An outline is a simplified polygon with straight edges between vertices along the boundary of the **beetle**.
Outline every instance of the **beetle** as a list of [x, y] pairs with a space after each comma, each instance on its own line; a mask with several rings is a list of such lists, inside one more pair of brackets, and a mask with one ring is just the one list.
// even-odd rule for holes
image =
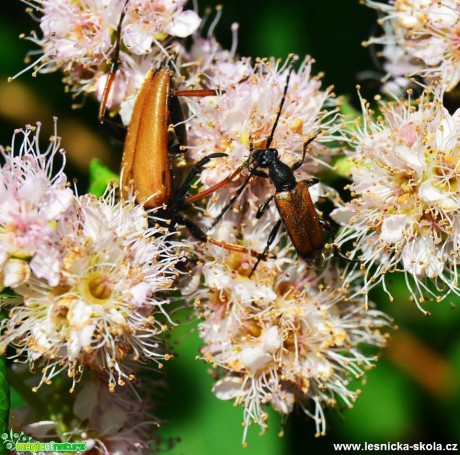
[[[213, 159], [228, 156], [224, 153], [213, 153], [203, 158], [194, 165], [183, 183], [177, 175], [178, 164], [186, 147], [186, 131], [184, 123], [184, 114], [179, 100], [179, 96], [217, 96], [217, 91], [210, 89], [172, 91], [172, 71], [165, 65], [158, 70], [150, 69], [136, 97], [131, 120], [126, 132], [122, 162], [122, 174], [121, 189], [124, 196], [128, 194], [132, 185], [137, 199], [147, 210], [163, 206], [165, 216], [169, 218], [168, 227], [171, 232], [179, 224], [185, 225], [192, 235], [200, 240], [209, 242], [233, 251], [247, 253], [248, 249], [241, 246], [209, 238], [203, 230], [190, 220], [181, 214], [183, 210], [198, 200], [216, 191], [221, 185], [216, 185], [188, 198], [187, 196], [195, 178], [201, 169]], [[111, 129], [121, 135], [121, 128], [106, 118], [106, 106], [119, 65], [121, 29], [126, 7], [130, 0], [126, 0], [117, 28], [118, 33], [110, 70], [103, 93], [98, 117], [101, 124], [109, 123]], [[172, 122], [176, 143], [172, 148], [170, 142], [169, 127]]]
[[[277, 149], [268, 147], [254, 151], [253, 166], [250, 170], [250, 174], [270, 179], [275, 188], [275, 192], [266, 199], [259, 208], [256, 214], [257, 219], [261, 218], [272, 200], [274, 200], [280, 217], [271, 230], [264, 250], [253, 267], [251, 274], [255, 271], [260, 261], [265, 257], [281, 226], [283, 224], [293, 245], [300, 257], [310, 264], [320, 266], [324, 260], [322, 254], [325, 244], [323, 231], [328, 229], [327, 223], [319, 217], [310, 195], [309, 188], [318, 183], [319, 179], [313, 177], [302, 181], [297, 181], [294, 175], [295, 171], [303, 164], [308, 146], [315, 138], [311, 138], [304, 143], [302, 159], [290, 166], [280, 160]], [[269, 174], [259, 169], [259, 168], [266, 168]]]
[[[249, 156], [244, 165], [239, 168], [239, 172], [244, 168], [248, 169], [248, 175], [228, 203], [221, 211], [212, 224], [212, 228], [218, 223], [243, 191], [254, 176], [269, 179], [276, 191], [264, 201], [257, 211], [256, 218], [260, 219], [270, 204], [274, 199], [280, 218], [270, 231], [264, 251], [258, 257], [251, 271], [250, 276], [254, 273], [261, 260], [265, 258], [282, 224], [283, 224], [293, 245], [300, 257], [310, 264], [316, 266], [321, 266], [324, 260], [323, 255], [325, 244], [324, 232], [330, 232], [330, 225], [318, 215], [310, 195], [309, 188], [318, 183], [319, 179], [313, 177], [302, 181], [297, 181], [294, 172], [301, 167], [305, 159], [309, 146], [318, 135], [311, 136], [303, 145], [302, 158], [290, 166], [283, 162], [279, 157], [278, 150], [271, 146], [286, 98], [290, 79], [294, 64], [297, 60], [293, 57], [286, 81], [282, 97], [272, 129], [265, 143], [265, 147], [254, 151], [251, 144]], [[345, 256], [333, 245], [334, 253], [348, 260], [352, 260]], [[230, 181], [228, 176], [224, 181]], [[266, 173], [263, 169], [268, 169]]]
[[[329, 225], [318, 214], [311, 198], [309, 188], [320, 181], [314, 177], [300, 181], [296, 180], [294, 173], [304, 163], [309, 144], [317, 137], [315, 136], [304, 142], [302, 158], [291, 166], [281, 161], [277, 149], [269, 147], [271, 141], [267, 140], [267, 147], [255, 150], [250, 158], [249, 173], [246, 179], [229, 202], [215, 219], [212, 226], [216, 225], [231, 206], [253, 176], [270, 179], [275, 188], [275, 192], [264, 201], [256, 212], [256, 219], [260, 219], [274, 199], [280, 218], [273, 227], [269, 234], [264, 251], [259, 254], [249, 276], [251, 277], [257, 268], [261, 260], [265, 258], [282, 224], [283, 224], [293, 245], [300, 257], [310, 264], [320, 266], [324, 260], [322, 255], [325, 244], [324, 231], [330, 231]], [[260, 169], [267, 169], [268, 173]]]
[[[176, 92], [171, 91], [171, 69], [164, 67], [156, 71], [152, 68], [148, 73], [138, 94], [134, 105], [132, 117], [127, 130], [122, 161], [123, 173], [122, 188], [126, 188], [132, 181], [139, 200], [144, 203], [145, 208], [152, 208], [169, 203], [174, 183], [177, 187], [177, 182], [173, 182], [174, 173], [172, 168], [181, 157], [186, 143], [186, 130], [183, 122], [184, 114], [177, 96], [215, 96], [216, 92], [212, 90], [196, 90]], [[172, 153], [169, 138], [169, 127], [171, 120], [177, 125], [174, 129], [175, 137], [178, 144], [175, 149], [178, 153]], [[197, 163], [201, 168], [204, 163]], [[214, 154], [213, 157], [223, 156]]]
[[[136, 199], [148, 209], [164, 206], [165, 215], [169, 218], [168, 228], [171, 232], [179, 224], [184, 225], [194, 237], [201, 241], [208, 242], [232, 251], [248, 253], [248, 249], [239, 245], [210, 238], [198, 225], [180, 213], [192, 204], [222, 187], [222, 182], [204, 190], [193, 196], [187, 197], [195, 178], [203, 167], [213, 159], [228, 156], [224, 153], [213, 153], [201, 159], [193, 166], [185, 180], [179, 186], [178, 179], [174, 179], [177, 160], [177, 154], [171, 153], [168, 137], [170, 120], [173, 117], [182, 119], [174, 129], [175, 135], [179, 145], [179, 151], [185, 149], [186, 131], [182, 120], [184, 117], [178, 96], [216, 96], [215, 90], [192, 90], [171, 92], [171, 70], [165, 67], [156, 71], [152, 69], [148, 73], [135, 101], [132, 118], [127, 130], [122, 161], [123, 174], [122, 179], [122, 191], [126, 196], [132, 184], [136, 193]], [[234, 178], [235, 172], [227, 179]]]

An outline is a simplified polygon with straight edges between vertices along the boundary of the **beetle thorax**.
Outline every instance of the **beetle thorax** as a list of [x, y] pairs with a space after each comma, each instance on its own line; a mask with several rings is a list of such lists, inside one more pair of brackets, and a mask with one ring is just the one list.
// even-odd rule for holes
[[274, 185], [277, 192], [284, 191], [290, 191], [294, 189], [297, 183], [293, 172], [291, 168], [286, 164], [281, 161], [278, 156], [278, 151], [275, 149], [267, 149], [264, 157], [265, 165], [268, 169], [270, 179]]

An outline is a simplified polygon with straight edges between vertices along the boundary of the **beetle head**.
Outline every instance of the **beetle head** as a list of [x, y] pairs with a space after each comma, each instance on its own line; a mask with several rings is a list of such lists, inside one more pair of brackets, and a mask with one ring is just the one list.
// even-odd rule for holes
[[278, 151], [273, 148], [268, 148], [266, 149], [259, 149], [254, 152], [253, 156], [256, 167], [261, 167], [265, 168], [270, 166], [278, 157]]
[[265, 150], [264, 158], [265, 164], [266, 162], [268, 166], [269, 165], [278, 159], [278, 153], [277, 149], [273, 148], [269, 148]]

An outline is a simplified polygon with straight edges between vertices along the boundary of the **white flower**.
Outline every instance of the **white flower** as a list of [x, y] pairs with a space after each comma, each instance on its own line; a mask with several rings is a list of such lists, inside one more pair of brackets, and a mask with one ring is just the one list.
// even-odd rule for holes
[[15, 290], [23, 297], [24, 303], [10, 307], [9, 318], [2, 322], [1, 345], [3, 349], [11, 342], [16, 348], [18, 357], [22, 354], [31, 362], [38, 362], [44, 365], [42, 382], [47, 382], [60, 371], [66, 370], [76, 383], [84, 366], [109, 374], [111, 389], [133, 377], [121, 364], [126, 357], [144, 360], [153, 359], [161, 366], [160, 362], [165, 356], [157, 336], [167, 328], [156, 318], [161, 312], [169, 320], [163, 308], [169, 301], [160, 296], [161, 292], [169, 291], [177, 274], [175, 266], [182, 259], [178, 247], [160, 227], [149, 227], [149, 218], [142, 207], [134, 203], [134, 196], [116, 203], [114, 189], [99, 200], [91, 196], [81, 196], [71, 212], [57, 224], [57, 243], [59, 247], [61, 268], [58, 283], [51, 285], [35, 277]]
[[62, 167], [65, 162], [65, 153], [60, 147], [60, 139], [56, 134], [51, 138], [49, 148], [43, 154], [39, 149], [39, 138], [41, 125], [38, 123], [36, 127], [29, 126], [15, 131], [11, 147], [6, 149], [0, 148], [4, 163], [0, 169], [0, 288], [7, 286], [16, 287], [28, 281], [32, 271], [36, 277], [44, 278], [52, 287], [58, 284], [60, 267], [56, 225], [65, 215], [74, 197], [72, 192], [67, 186], [67, 180], [62, 168], [53, 169], [53, 161], [58, 166], [56, 158], [59, 154], [62, 158]]
[[[256, 148], [264, 148], [268, 137], [273, 127], [282, 97], [289, 69], [290, 60], [283, 62], [272, 60], [258, 60], [254, 66], [249, 58], [233, 61], [220, 58], [218, 53], [217, 60], [198, 70], [206, 75], [201, 84], [219, 90], [218, 96], [186, 99], [193, 117], [189, 123], [189, 143], [190, 154], [197, 159], [209, 154], [209, 150], [227, 153], [229, 157], [220, 159], [217, 165], [210, 165], [202, 172], [200, 177], [206, 187], [219, 182], [224, 174], [230, 174], [247, 159], [251, 144]], [[311, 59], [307, 58], [301, 63], [299, 70], [293, 72], [279, 122], [271, 146], [279, 150], [281, 159], [289, 165], [301, 158], [303, 143], [313, 135], [319, 134], [317, 140], [313, 143], [308, 157], [302, 170], [306, 173], [317, 167], [318, 157], [328, 162], [333, 152], [320, 143], [332, 141], [332, 134], [340, 129], [340, 120], [334, 108], [335, 104], [329, 89], [321, 90], [321, 83], [318, 77], [311, 77]]]
[[200, 19], [196, 12], [192, 11], [182, 11], [187, 0], [130, 0], [127, 5], [126, 10], [126, 14], [123, 25], [123, 41], [129, 50], [138, 55], [150, 53], [153, 44], [158, 45], [160, 40], [162, 40], [168, 35], [184, 38], [194, 33], [198, 28], [200, 24]]
[[130, 96], [135, 96], [140, 86], [139, 75], [146, 76], [146, 68], [157, 67], [168, 55], [171, 45], [171, 37], [184, 38], [196, 32], [201, 20], [195, 11], [183, 11], [185, 0], [36, 0], [23, 0], [29, 7], [30, 14], [35, 9], [39, 14], [41, 37], [34, 31], [26, 38], [41, 48], [41, 53], [36, 51], [29, 52], [31, 56], [41, 55], [15, 77], [34, 67], [34, 74], [53, 72], [59, 70], [64, 71], [64, 81], [74, 94], [95, 93], [101, 101], [102, 93], [118, 37], [117, 31], [123, 11], [125, 15], [121, 24], [119, 62], [119, 69], [109, 99], [108, 106], [115, 114], [120, 107], [120, 103]]
[[[200, 26], [200, 30], [193, 32], [191, 48], [186, 47], [179, 41], [172, 41], [165, 50], [174, 56], [174, 65], [178, 70], [172, 77], [173, 88], [181, 89], [200, 88], [201, 79], [214, 76], [212, 69], [216, 62], [233, 66], [232, 62], [235, 57], [237, 42], [238, 24], [232, 24], [233, 42], [230, 51], [223, 49], [214, 36], [213, 31], [220, 19], [222, 12], [222, 8], [216, 6], [216, 15], [209, 27], [206, 38], [201, 35], [205, 26], [205, 20]], [[122, 89], [117, 91], [117, 97], [112, 96], [108, 105], [116, 107], [120, 104], [119, 111], [124, 125], [129, 125], [137, 94], [150, 68], [160, 68], [165, 60], [165, 51], [160, 54], [149, 53], [133, 59], [125, 70], [122, 64], [120, 71], [122, 81], [129, 81], [129, 86], [122, 82]], [[100, 100], [107, 76], [102, 76], [99, 80], [98, 97]], [[181, 104], [187, 103], [187, 98], [180, 97]], [[188, 16], [192, 11], [183, 11]], [[151, 31], [150, 24], [148, 24], [150, 33]]]
[[[219, 367], [220, 378], [213, 387], [214, 394], [220, 399], [231, 400], [244, 407], [244, 445], [248, 424], [258, 423], [264, 431], [267, 426], [267, 414], [262, 407], [270, 403], [280, 414], [289, 414], [297, 404], [308, 415], [315, 419], [318, 435], [325, 433], [325, 418], [322, 406], [335, 406], [339, 401], [351, 407], [359, 392], [348, 389], [349, 376], [358, 377], [373, 364], [375, 357], [364, 354], [360, 349], [361, 343], [377, 346], [384, 346], [386, 338], [379, 329], [388, 324], [388, 319], [381, 313], [374, 310], [365, 311], [360, 292], [360, 283], [341, 282], [339, 277], [343, 271], [330, 268], [319, 274], [306, 268], [306, 264], [298, 263], [289, 257], [289, 248], [280, 248], [282, 241], [279, 237], [276, 258], [266, 258], [250, 279], [249, 275], [255, 259], [247, 255], [228, 251], [218, 247], [208, 246], [203, 254], [202, 268], [204, 283], [195, 294], [195, 307], [201, 319], [200, 334], [204, 344], [201, 350], [202, 358], [211, 365]], [[263, 224], [254, 229], [236, 233], [246, 247], [265, 243], [269, 230]]]
[[[432, 102], [424, 96], [413, 107], [408, 100], [381, 105], [382, 116], [376, 121], [372, 119], [363, 102], [364, 124], [352, 141], [357, 150], [352, 156], [354, 165], [351, 171], [353, 200], [331, 214], [334, 219], [348, 226], [336, 240], [339, 246], [353, 241], [354, 249], [353, 254], [371, 268], [366, 274], [366, 289], [383, 281], [386, 272], [403, 271], [408, 279], [406, 283], [415, 282], [415, 289], [411, 289], [412, 294], [419, 302], [423, 302], [425, 296], [430, 295], [440, 300], [451, 292], [458, 293], [457, 265], [459, 258], [460, 183], [458, 138], [460, 134], [460, 110], [451, 115], [442, 105], [438, 94]], [[427, 278], [437, 284], [437, 290], [430, 290], [426, 284]]]
[[[399, 47], [395, 54], [389, 59], [393, 60], [398, 54], [398, 61], [405, 62], [407, 75], [421, 74], [430, 83], [440, 78], [447, 89], [451, 90], [457, 85], [460, 79], [460, 54], [459, 50], [460, 10], [457, 0], [398, 0], [388, 3], [383, 3], [372, 0], [366, 0], [367, 5], [382, 12], [383, 16], [380, 20], [384, 29], [384, 36], [370, 39], [366, 44], [380, 44], [391, 47], [383, 53], [387, 58], [390, 54], [389, 49], [394, 50]], [[399, 68], [388, 62], [385, 67], [389, 76], [397, 76], [402, 74]]]
[[[26, 3], [40, 13], [41, 38], [34, 31], [27, 39], [39, 46], [42, 50], [42, 55], [29, 66], [26, 70], [33, 67], [35, 71], [45, 73], [55, 71], [60, 69], [76, 80], [80, 78], [87, 79], [100, 65], [104, 65], [111, 55], [114, 37], [125, 0], [116, 0], [109, 2], [102, 0], [76, 1], [63, 0], [33, 0]], [[29, 12], [34, 11], [30, 7]]]

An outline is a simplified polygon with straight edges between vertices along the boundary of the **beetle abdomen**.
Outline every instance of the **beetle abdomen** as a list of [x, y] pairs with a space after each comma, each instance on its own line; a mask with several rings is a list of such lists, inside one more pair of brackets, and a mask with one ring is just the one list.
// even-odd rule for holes
[[292, 191], [280, 191], [275, 194], [275, 200], [277, 207], [292, 243], [300, 256], [308, 262], [318, 262], [322, 250], [324, 246], [323, 234], [316, 209], [312, 201], [309, 191], [309, 185], [304, 181], [299, 181]]
[[122, 187], [125, 194], [127, 186], [134, 182], [134, 190], [136, 191], [138, 200], [148, 208], [157, 207], [169, 201], [171, 189], [171, 176], [168, 147], [168, 100], [170, 89], [170, 82], [171, 78], [169, 69], [164, 68], [157, 71], [150, 70], [136, 98], [131, 121], [127, 133], [122, 161], [123, 171]]

